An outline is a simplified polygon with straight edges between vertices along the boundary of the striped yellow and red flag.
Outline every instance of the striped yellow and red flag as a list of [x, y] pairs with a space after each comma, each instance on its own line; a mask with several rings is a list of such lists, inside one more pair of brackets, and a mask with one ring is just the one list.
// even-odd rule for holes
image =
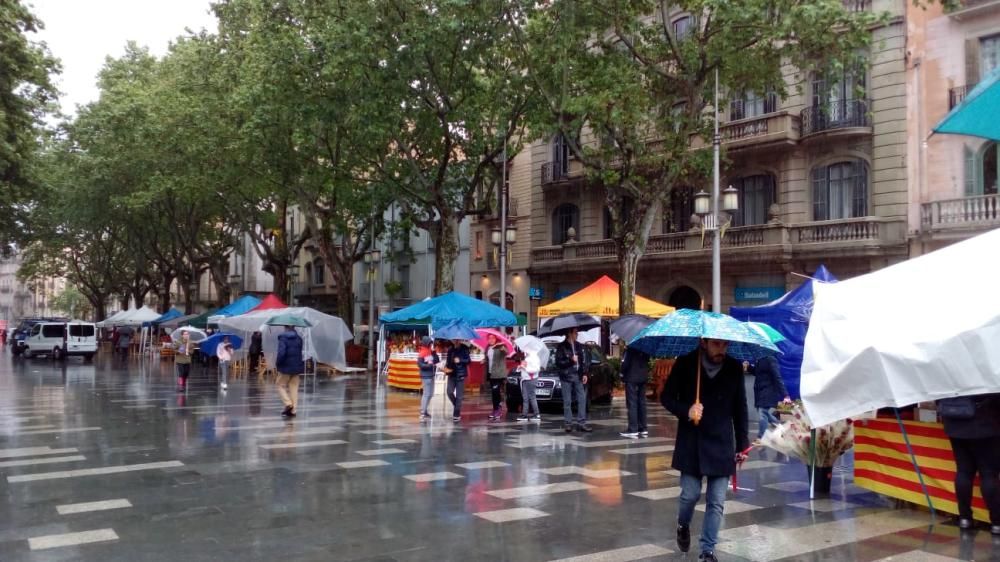
[[[854, 481], [857, 486], [891, 497], [926, 506], [926, 499], [898, 422], [894, 420], [873, 419], [855, 421], [855, 464]], [[934, 508], [947, 513], [958, 514], [954, 488], [955, 464], [950, 442], [940, 423], [929, 423], [903, 420], [903, 423]], [[972, 501], [974, 518], [984, 521], [989, 521], [988, 513], [980, 492], [977, 478]]]

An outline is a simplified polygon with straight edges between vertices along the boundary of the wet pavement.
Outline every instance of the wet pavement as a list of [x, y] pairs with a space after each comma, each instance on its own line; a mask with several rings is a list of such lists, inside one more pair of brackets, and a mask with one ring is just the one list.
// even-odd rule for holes
[[[14, 359], [4, 351], [0, 359], [0, 560], [191, 561], [198, 560], [553, 561], [697, 560], [697, 553], [679, 554], [674, 539], [679, 479], [669, 466], [675, 426], [673, 417], [652, 404], [649, 439], [622, 440], [624, 402], [594, 411], [594, 434], [564, 434], [560, 412], [548, 412], [541, 424], [489, 423], [489, 395], [468, 395], [462, 422], [452, 424], [438, 395], [430, 423], [417, 422], [418, 395], [378, 388], [370, 377], [360, 375], [305, 381], [297, 419], [285, 422], [274, 386], [254, 379], [234, 379], [225, 393], [218, 389], [215, 371], [194, 367], [189, 391], [177, 394], [169, 362], [99, 358], [93, 363]], [[1000, 560], [1000, 548], [985, 531], [963, 537], [951, 524], [932, 525], [928, 512], [904, 508], [850, 484], [850, 469], [837, 467], [831, 495], [809, 502], [805, 467], [768, 451], [755, 451], [739, 478], [739, 490], [730, 493], [718, 554], [721, 560], [896, 560], [905, 561]], [[700, 531], [702, 510], [692, 523], [695, 536]]]

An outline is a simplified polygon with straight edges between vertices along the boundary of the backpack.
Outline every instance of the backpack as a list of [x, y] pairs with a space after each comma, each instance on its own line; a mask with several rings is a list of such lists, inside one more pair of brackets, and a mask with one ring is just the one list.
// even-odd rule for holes
[[941, 416], [954, 419], [971, 419], [975, 417], [977, 403], [974, 397], [968, 396], [957, 397], [944, 399], [937, 401], [937, 409]]

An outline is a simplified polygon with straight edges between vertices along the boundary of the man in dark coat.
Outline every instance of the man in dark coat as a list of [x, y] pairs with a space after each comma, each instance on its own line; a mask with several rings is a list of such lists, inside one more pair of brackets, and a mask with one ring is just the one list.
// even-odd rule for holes
[[295, 417], [297, 413], [299, 378], [305, 371], [305, 366], [303, 358], [303, 341], [301, 337], [292, 326], [286, 326], [285, 331], [278, 336], [278, 346], [275, 364], [278, 375], [277, 379], [278, 393], [285, 407], [281, 415], [286, 418]]
[[761, 439], [770, 424], [779, 424], [780, 420], [775, 415], [773, 411], [778, 403], [783, 401], [790, 402], [790, 398], [781, 378], [779, 363], [774, 356], [767, 356], [757, 361], [753, 371], [755, 376], [754, 385], [754, 401], [759, 417], [758, 433], [757, 438]]
[[[1000, 535], [1000, 393], [954, 398], [940, 401], [938, 406], [942, 418], [945, 434], [949, 437], [955, 458], [956, 468], [954, 484], [959, 514], [958, 525], [964, 531], [973, 528], [972, 497], [975, 477], [978, 472], [981, 494], [989, 513], [992, 535]], [[948, 401], [965, 405], [969, 415], [950, 415], [956, 413], [942, 407]]]
[[461, 411], [464, 393], [464, 382], [467, 377], [469, 365], [471, 361], [469, 350], [464, 341], [455, 340], [452, 347], [448, 350], [445, 371], [448, 377], [446, 391], [447, 395], [453, 406], [453, 414], [452, 421], [458, 423], [461, 419]]
[[[701, 491], [702, 478], [707, 478], [706, 511], [700, 543], [701, 553], [699, 560], [716, 561], [714, 550], [722, 523], [727, 484], [738, 462], [746, 457], [741, 453], [749, 447], [748, 430], [748, 417], [742, 365], [734, 359], [726, 356], [728, 341], [707, 339], [700, 342], [700, 350], [678, 359], [661, 396], [662, 404], [679, 419], [672, 467], [681, 472], [681, 491], [678, 518], [677, 542], [682, 553], [690, 549], [690, 525]], [[699, 356], [701, 361], [700, 403], [696, 403], [696, 390]]]
[[625, 385], [626, 402], [628, 414], [628, 425], [626, 431], [620, 434], [623, 437], [634, 439], [648, 436], [645, 388], [648, 378], [650, 356], [640, 350], [628, 347], [625, 352], [621, 367], [623, 380]]
[[562, 398], [564, 413], [564, 428], [567, 433], [573, 432], [573, 413], [572, 404], [575, 396], [577, 404], [577, 418], [576, 427], [583, 432], [589, 432], [593, 431], [587, 420], [586, 404], [587, 400], [586, 391], [590, 365], [589, 355], [585, 347], [577, 341], [578, 330], [572, 329], [565, 335], [565, 340], [557, 346], [556, 351], [555, 364], [558, 369], [562, 391]]

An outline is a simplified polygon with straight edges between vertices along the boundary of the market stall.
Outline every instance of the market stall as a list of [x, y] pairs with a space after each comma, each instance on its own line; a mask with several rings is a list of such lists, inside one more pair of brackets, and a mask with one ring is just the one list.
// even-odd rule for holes
[[[420, 389], [419, 374], [417, 370], [416, 357], [417, 330], [432, 331], [454, 320], [463, 320], [474, 328], [518, 326], [517, 317], [511, 312], [495, 305], [454, 292], [450, 292], [385, 315], [380, 318], [381, 329], [379, 353], [379, 363], [386, 365], [387, 383], [390, 387], [411, 390]], [[485, 356], [474, 346], [471, 350], [471, 359], [465, 384], [467, 389], [477, 389], [485, 380]], [[410, 332], [401, 338], [390, 339], [385, 336], [395, 328]]]

